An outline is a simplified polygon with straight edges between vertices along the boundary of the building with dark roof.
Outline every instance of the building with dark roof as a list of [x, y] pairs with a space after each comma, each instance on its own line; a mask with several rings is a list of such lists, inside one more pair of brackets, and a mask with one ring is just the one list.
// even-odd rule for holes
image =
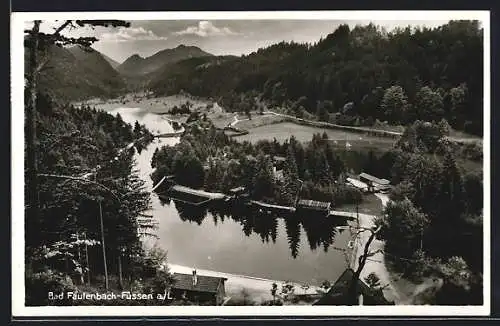
[[232, 195], [239, 195], [243, 194], [247, 192], [246, 188], [242, 186], [238, 186], [240, 187], [236, 187], [229, 190], [229, 193]]
[[283, 170], [287, 159], [285, 158], [287, 157], [277, 156], [273, 156], [272, 161], [273, 161], [273, 165], [276, 169], [277, 170]]
[[[344, 272], [325, 295], [312, 305], [350, 305], [349, 289], [354, 276], [354, 272], [351, 268], [344, 270]], [[381, 289], [375, 290], [371, 288], [362, 281], [358, 279], [357, 286], [357, 291], [356, 293], [359, 305], [393, 305], [394, 303], [386, 300]]]
[[172, 298], [179, 300], [187, 300], [198, 304], [211, 305], [220, 305], [224, 302], [225, 296], [225, 284], [226, 278], [198, 275], [195, 269], [192, 274], [188, 274], [174, 273], [173, 276], [174, 280], [170, 291]]

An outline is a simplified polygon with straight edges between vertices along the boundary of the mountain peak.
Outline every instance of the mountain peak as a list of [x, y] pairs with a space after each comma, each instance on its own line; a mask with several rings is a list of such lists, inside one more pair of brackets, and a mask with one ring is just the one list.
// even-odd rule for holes
[[144, 75], [155, 71], [165, 65], [177, 62], [185, 59], [197, 57], [211, 56], [211, 54], [206, 52], [195, 46], [190, 46], [183, 44], [181, 44], [174, 48], [168, 48], [160, 51], [150, 56], [143, 58], [136, 54], [133, 55], [126, 60], [119, 66], [117, 68], [119, 72], [125, 75]]

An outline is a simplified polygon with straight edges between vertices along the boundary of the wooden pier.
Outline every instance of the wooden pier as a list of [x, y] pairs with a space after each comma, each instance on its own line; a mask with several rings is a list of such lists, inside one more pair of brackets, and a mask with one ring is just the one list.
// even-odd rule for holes
[[263, 209], [265, 209], [273, 211], [279, 211], [290, 212], [292, 213], [296, 211], [297, 210], [293, 207], [277, 205], [266, 203], [259, 201], [257, 201], [251, 200], [250, 203]]
[[201, 190], [195, 189], [180, 185], [173, 185], [168, 191], [168, 197], [169, 197], [177, 201], [193, 205], [198, 206], [209, 203], [210, 201], [217, 200], [221, 200], [227, 197], [225, 194], [208, 192]]
[[331, 217], [341, 217], [346, 218], [350, 220], [356, 220], [357, 216], [357, 213], [353, 212], [341, 211], [330, 210], [328, 216]]
[[203, 197], [214, 200], [219, 199], [223, 199], [227, 196], [226, 195], [222, 193], [208, 192], [202, 190], [190, 188], [185, 186], [179, 185], [175, 185], [170, 188], [171, 191], [175, 191], [180, 193], [184, 193], [198, 196]]

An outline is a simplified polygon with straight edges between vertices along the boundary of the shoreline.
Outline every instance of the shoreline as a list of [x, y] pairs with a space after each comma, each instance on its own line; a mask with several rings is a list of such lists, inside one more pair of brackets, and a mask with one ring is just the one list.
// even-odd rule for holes
[[[73, 102], [77, 105], [82, 104], [92, 105], [107, 110], [112, 110], [121, 107], [126, 107], [130, 105], [142, 107], [147, 111], [151, 113], [164, 113], [166, 108], [176, 105], [180, 105], [188, 101], [192, 103], [193, 107], [200, 108], [214, 100], [206, 98], [188, 96], [184, 94], [154, 97], [149, 97], [141, 93], [132, 92], [120, 97], [112, 99], [101, 99], [95, 98]], [[335, 124], [333, 123], [308, 120], [290, 115], [267, 110], [263, 112], [265, 116], [274, 116], [283, 118], [287, 121], [292, 122], [298, 125], [308, 125], [314, 127], [341, 130], [359, 134], [373, 134], [379, 137], [386, 138], [396, 138], [401, 136], [404, 132], [371, 127], [361, 127]], [[450, 141], [463, 144], [472, 143], [480, 143], [484, 142], [482, 137], [460, 133], [459, 135], [451, 135], [447, 137]], [[238, 112], [231, 112], [229, 119], [225, 125], [229, 124], [234, 126], [240, 122], [246, 121], [246, 119], [234, 119], [234, 115], [238, 116]], [[224, 112], [221, 107], [217, 105], [219, 113]], [[252, 112], [252, 114], [258, 114], [258, 112]]]

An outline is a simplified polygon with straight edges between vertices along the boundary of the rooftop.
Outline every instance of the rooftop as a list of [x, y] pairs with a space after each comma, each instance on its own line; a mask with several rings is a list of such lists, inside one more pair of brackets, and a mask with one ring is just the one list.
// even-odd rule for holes
[[274, 156], [273, 159], [274, 161], [279, 162], [285, 162], [287, 160], [286, 157], [280, 156]]
[[236, 187], [229, 190], [229, 192], [234, 193], [238, 193], [245, 192], [246, 190], [246, 188], [242, 186], [238, 187]]
[[[314, 305], [346, 305], [349, 301], [348, 294], [350, 285], [354, 275], [354, 271], [348, 267], [344, 272], [337, 280], [324, 297], [318, 300]], [[357, 294], [363, 294], [363, 303], [366, 305], [390, 305], [391, 303], [386, 300], [381, 290], [373, 290], [361, 280], [358, 280], [358, 285]]]
[[328, 202], [324, 202], [312, 200], [310, 200], [302, 199], [298, 201], [298, 206], [300, 207], [318, 209], [323, 210], [327, 210], [330, 208], [331, 204]]
[[348, 177], [346, 180], [352, 185], [358, 188], [363, 189], [368, 189], [368, 185], [365, 183], [361, 181], [357, 180], [353, 178]]
[[227, 280], [226, 278], [198, 275], [196, 276], [197, 280], [196, 285], [193, 285], [193, 275], [189, 274], [174, 273], [173, 276], [175, 280], [172, 286], [173, 289], [187, 290], [192, 291], [205, 292], [216, 293], [220, 284]]
[[385, 179], [381, 179], [366, 173], [362, 173], [358, 176], [361, 178], [363, 178], [375, 183], [381, 184], [382, 185], [386, 185], [390, 184], [390, 181]]

